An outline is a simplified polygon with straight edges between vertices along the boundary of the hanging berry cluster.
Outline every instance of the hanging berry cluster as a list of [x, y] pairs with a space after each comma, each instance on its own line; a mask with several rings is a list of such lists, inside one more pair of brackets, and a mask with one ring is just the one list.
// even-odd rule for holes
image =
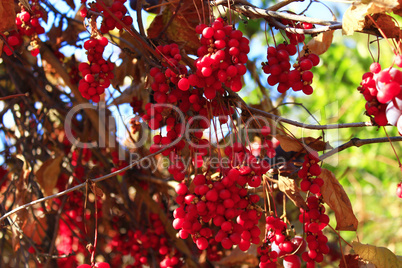
[[40, 24], [40, 20], [43, 15], [38, 0], [32, 0], [30, 5], [32, 10], [28, 11], [20, 2], [21, 12], [17, 13], [16, 20], [16, 26], [17, 24], [19, 34], [27, 36], [31, 38], [31, 54], [36, 57], [39, 53], [39, 47], [38, 43], [39, 39], [38, 35], [45, 33], [44, 28]]
[[[92, 1], [89, 5], [89, 10], [85, 6], [80, 12], [81, 17], [87, 17], [90, 11], [97, 13], [101, 13], [103, 18], [100, 29], [101, 33], [105, 34], [115, 29], [121, 30], [123, 27], [116, 19], [99, 4]], [[106, 6], [106, 8], [110, 10], [116, 18], [120, 21], [125, 25], [129, 27], [132, 25], [133, 21], [132, 17], [127, 14], [127, 9], [124, 5], [127, 0], [114, 0], [111, 6]], [[86, 0], [83, 1], [86, 2]]]
[[[122, 267], [122, 256], [126, 256], [131, 255], [134, 259], [134, 263], [127, 266], [133, 268], [140, 268], [151, 264], [150, 258], [156, 258], [159, 264], [159, 267], [166, 268], [170, 267], [175, 268], [182, 267], [182, 262], [180, 254], [173, 246], [165, 230], [165, 227], [160, 219], [158, 214], [150, 213], [149, 216], [149, 222], [150, 226], [144, 231], [138, 229], [136, 230], [130, 230], [125, 234], [116, 234], [109, 243], [113, 251], [121, 253], [116, 255], [111, 261], [112, 267]], [[118, 218], [114, 218], [114, 228], [119, 229], [120, 227]]]
[[265, 238], [263, 242], [260, 246], [257, 251], [260, 256], [260, 268], [275, 268], [277, 261], [279, 257], [284, 258], [284, 266], [286, 262], [290, 265], [284, 267], [300, 267], [301, 263], [300, 258], [295, 254], [299, 254], [305, 250], [305, 243], [302, 237], [291, 237], [291, 230], [285, 222], [281, 219], [271, 215], [266, 217], [266, 233]]
[[11, 56], [15, 50], [16, 49], [23, 44], [23, 40], [20, 34], [16, 31], [13, 31], [9, 32], [2, 34], [3, 38], [6, 40], [6, 44], [3, 45], [3, 51], [7, 56]]
[[[390, 124], [398, 127], [399, 133], [402, 133], [402, 119], [400, 119], [402, 114], [402, 96], [401, 92], [402, 78], [402, 72], [398, 69], [390, 67], [382, 70], [380, 63], [373, 63], [370, 67], [370, 72], [365, 73], [362, 78], [362, 82], [358, 88], [359, 92], [362, 93], [366, 101], [366, 105], [365, 106], [367, 115], [373, 118], [375, 123], [380, 126], [384, 126], [390, 123]], [[402, 67], [402, 61], [400, 55], [396, 55], [395, 62], [398, 67]]]
[[84, 49], [87, 50], [87, 54], [88, 62], [83, 62], [79, 64], [79, 70], [81, 73], [83, 78], [80, 80], [78, 88], [83, 97], [96, 103], [100, 101], [100, 97], [104, 92], [106, 88], [110, 86], [110, 81], [114, 76], [113, 72], [114, 64], [109, 61], [106, 61], [102, 56], [105, 48], [108, 43], [108, 39], [104, 37], [97, 38], [92, 36], [89, 40], [85, 41], [84, 45]]
[[247, 72], [245, 65], [248, 59], [247, 54], [250, 50], [249, 45], [249, 40], [243, 36], [242, 32], [234, 29], [232, 25], [226, 25], [222, 18], [218, 18], [209, 26], [202, 24], [196, 27], [196, 33], [201, 35], [201, 45], [197, 52], [199, 58], [194, 62], [197, 69], [196, 73], [189, 76], [189, 84], [195, 87], [204, 88], [204, 94], [207, 99], [214, 99], [217, 94], [223, 95], [225, 90], [222, 85], [222, 83], [227, 87], [236, 92], [240, 91], [242, 87], [241, 77]]
[[[268, 47], [267, 52], [267, 62], [262, 63], [262, 68], [264, 73], [269, 74], [267, 81], [270, 86], [278, 85], [277, 89], [279, 93], [284, 93], [291, 88], [295, 91], [303, 91], [304, 94], [309, 95], [313, 93], [313, 89], [311, 86], [313, 79], [313, 74], [310, 70], [319, 64], [319, 58], [316, 54], [310, 53], [307, 47], [305, 49], [305, 54], [297, 59], [297, 62], [293, 64], [293, 68], [291, 71], [290, 56], [294, 56], [297, 52], [298, 44], [303, 42], [305, 38], [304, 35], [286, 32], [286, 34], [289, 39], [289, 44], [285, 42], [274, 47]], [[309, 27], [299, 23], [291, 26], [300, 28]], [[285, 24], [290, 24], [290, 21], [285, 21]]]
[[307, 268], [315, 267], [315, 263], [319, 263], [323, 261], [324, 255], [329, 253], [329, 248], [327, 244], [328, 240], [322, 231], [329, 223], [329, 217], [325, 213], [325, 209], [321, 193], [321, 188], [324, 183], [323, 179], [318, 177], [321, 173], [321, 168], [318, 164], [319, 161], [318, 154], [315, 153], [305, 154], [303, 166], [299, 171], [298, 175], [302, 180], [299, 187], [310, 194], [307, 199], [307, 210], [300, 208], [301, 213], [299, 217], [299, 221], [304, 224], [304, 231], [307, 235], [306, 238], [308, 250], [302, 254], [302, 258], [307, 264]]

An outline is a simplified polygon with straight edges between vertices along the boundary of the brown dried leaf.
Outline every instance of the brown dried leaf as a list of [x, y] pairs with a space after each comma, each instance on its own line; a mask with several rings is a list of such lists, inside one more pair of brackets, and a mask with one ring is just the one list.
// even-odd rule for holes
[[27, 220], [21, 225], [21, 228], [24, 234], [34, 241], [35, 244], [41, 245], [46, 235], [46, 231], [48, 227], [47, 221], [45, 215], [42, 211], [38, 210], [34, 210], [35, 216], [35, 217], [30, 213], [29, 212]]
[[[166, 41], [175, 42], [181, 47], [185, 49], [188, 54], [195, 54], [199, 46], [199, 38], [195, 31], [195, 27], [199, 24], [199, 20], [197, 10], [203, 10], [202, 4], [205, 4], [205, 10], [207, 10], [207, 6], [206, 2], [202, 1], [185, 0], [177, 13], [166, 30], [161, 36], [166, 38]], [[147, 31], [149, 38], [157, 38], [161, 33], [173, 15], [176, 9], [176, 5], [169, 5], [163, 9], [161, 13], [155, 17]], [[197, 5], [197, 9], [194, 5], [195, 2]]]
[[257, 266], [259, 262], [257, 257], [256, 256], [257, 254], [256, 245], [253, 244], [246, 252], [241, 251], [238, 247], [234, 248], [229, 255], [223, 258], [218, 262], [216, 264], [228, 267], [232, 267], [244, 265], [248, 265], [248, 267], [253, 267]]
[[283, 176], [279, 176], [278, 179], [278, 184], [279, 190], [286, 194], [288, 197], [296, 206], [300, 208], [307, 209], [306, 203], [305, 202], [303, 198], [300, 194], [300, 190], [296, 184], [295, 180]]
[[320, 138], [316, 138], [308, 137], [300, 139], [296, 139], [289, 136], [279, 134], [274, 137], [280, 141], [280, 145], [284, 151], [289, 152], [289, 151], [302, 152], [306, 152], [305, 147], [306, 147], [315, 151], [321, 151], [332, 148], [329, 144], [328, 142], [323, 142], [320, 136]]
[[398, 0], [389, 0], [377, 1], [373, 2], [368, 1], [364, 3], [362, 2], [356, 2], [351, 5], [345, 12], [342, 20], [343, 34], [348, 35], [352, 35], [356, 31], [360, 31], [364, 29], [365, 25], [365, 16], [367, 15], [374, 14], [378, 13], [391, 12], [394, 7], [398, 6]]
[[82, 24], [74, 23], [69, 23], [67, 27], [62, 33], [61, 38], [62, 38], [61, 42], [65, 41], [69, 44], [74, 46], [79, 38], [79, 34], [85, 31], [86, 30], [84, 26]]
[[91, 190], [95, 195], [99, 197], [103, 197], [104, 193], [103, 193], [102, 189], [96, 186], [96, 183], [91, 183]]
[[324, 184], [321, 188], [321, 192], [325, 202], [335, 213], [337, 223], [336, 230], [345, 231], [356, 231], [358, 226], [358, 221], [354, 214], [351, 203], [347, 195], [342, 186], [335, 177], [335, 175], [330, 171], [326, 169], [322, 169], [320, 177], [324, 180]]
[[316, 54], [316, 55], [320, 55], [326, 52], [329, 48], [332, 43], [334, 31], [328, 31], [326, 32], [320, 33], [320, 34], [316, 36], [308, 42], [307, 47], [308, 47], [310, 52]]
[[[364, 262], [360, 257], [359, 259], [359, 255], [355, 254], [347, 254], [349, 255], [344, 255], [344, 258], [341, 258], [339, 266], [339, 268], [375, 268], [375, 265], [368, 263]], [[345, 263], [344, 260], [345, 259]]]
[[70, 7], [71, 9], [75, 10], [75, 5], [74, 0], [66, 0], [66, 2]]
[[16, 28], [15, 22], [16, 12], [15, 14], [15, 9], [14, 0], [4, 0], [0, 1], [0, 18], [1, 16], [0, 25], [0, 32], [8, 31], [12, 30]]
[[51, 159], [49, 159], [43, 163], [36, 173], [37, 181], [44, 191], [44, 196], [48, 196], [53, 194], [53, 190], [57, 183], [58, 179], [61, 169], [60, 164], [63, 158], [63, 157], [62, 153], [56, 157]]
[[392, 252], [388, 249], [384, 247], [378, 247], [368, 244], [364, 245], [358, 242], [354, 241], [352, 244], [354, 251], [363, 259], [372, 263], [377, 267], [392, 268], [398, 268], [402, 267], [402, 260]]
[[381, 35], [381, 33], [379, 30], [380, 28], [386, 37], [391, 38], [399, 38], [401, 32], [400, 28], [396, 25], [394, 19], [390, 16], [389, 15], [380, 13], [381, 14], [373, 14], [372, 19], [376, 22], [376, 26], [373, 21], [370, 18], [366, 17], [365, 19], [365, 23], [364, 30], [366, 30], [373, 31], [377, 33], [377, 35]]

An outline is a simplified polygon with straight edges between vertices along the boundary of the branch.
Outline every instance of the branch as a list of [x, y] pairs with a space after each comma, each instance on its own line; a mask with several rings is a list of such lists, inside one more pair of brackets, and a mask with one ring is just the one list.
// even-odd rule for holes
[[[294, 33], [305, 34], [315, 34], [332, 30], [342, 29], [342, 23], [335, 21], [329, 21], [298, 15], [285, 12], [280, 12], [274, 11], [288, 4], [298, 0], [290, 0], [282, 2], [267, 9], [262, 9], [255, 6], [245, 1], [241, 0], [235, 0], [231, 7], [238, 12], [243, 14], [251, 19], [262, 18], [268, 21], [278, 28]], [[275, 19], [286, 19], [294, 21], [304, 22], [311, 23], [317, 25], [322, 25], [326, 27], [322, 27], [313, 29], [302, 29], [286, 26]], [[221, 0], [216, 3], [216, 5], [222, 5], [227, 6], [228, 2], [225, 0]]]
[[[35, 205], [57, 197], [60, 197], [69, 193], [80, 189], [86, 186], [87, 182], [85, 182], [78, 185], [56, 194], [35, 200], [29, 203], [23, 205], [11, 211], [4, 214], [0, 219], [0, 223], [8, 217], [13, 214], [30, 207]], [[101, 177], [95, 179], [91, 179], [88, 181], [96, 183], [117, 175], [120, 173], [132, 168], [137, 165], [140, 165], [143, 161], [148, 159], [162, 152], [175, 145], [184, 138], [184, 135], [164, 148], [156, 152], [146, 156], [139, 160], [133, 162], [129, 165], [121, 169]]]
[[294, 126], [307, 129], [318, 130], [333, 129], [348, 128], [359, 127], [376, 126], [369, 122], [364, 122], [350, 123], [338, 124], [320, 125], [316, 125], [306, 124], [295, 121], [278, 116], [274, 114], [270, 113], [248, 106], [246, 106], [246, 107], [243, 111], [243, 113], [248, 111], [253, 114], [257, 114], [276, 121], [276, 122], [287, 123]]
[[353, 138], [349, 141], [339, 146], [324, 154], [319, 157], [321, 161], [331, 156], [348, 148], [353, 146], [358, 147], [364, 145], [376, 143], [380, 143], [396, 141], [402, 141], [402, 136], [398, 136], [394, 137], [385, 137], [379, 138], [365, 139]]

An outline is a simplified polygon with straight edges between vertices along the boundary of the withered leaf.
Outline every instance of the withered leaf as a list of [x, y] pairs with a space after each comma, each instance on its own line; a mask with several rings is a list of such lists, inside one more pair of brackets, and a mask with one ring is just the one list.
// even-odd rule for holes
[[0, 1], [0, 18], [1, 16], [0, 25], [0, 32], [8, 31], [12, 30], [16, 28], [15, 22], [16, 12], [15, 14], [15, 9], [14, 0], [4, 0]]
[[279, 190], [286, 194], [291, 201], [298, 207], [300, 208], [307, 209], [306, 203], [305, 202], [303, 198], [300, 194], [300, 190], [296, 184], [295, 180], [289, 178], [284, 176], [278, 176], [278, 186]]
[[328, 142], [323, 142], [320, 138], [316, 138], [308, 137], [300, 139], [296, 139], [292, 137], [278, 134], [279, 135], [275, 135], [275, 138], [278, 139], [283, 150], [287, 152], [291, 151], [300, 152], [306, 152], [306, 147], [309, 151], [311, 149], [315, 151], [322, 151], [328, 149], [332, 149]]
[[354, 251], [363, 259], [372, 263], [377, 267], [396, 268], [402, 267], [402, 259], [397, 256], [388, 249], [384, 247], [378, 247], [368, 244], [364, 245], [358, 242], [354, 241], [352, 244]]
[[337, 223], [336, 230], [345, 231], [356, 231], [358, 226], [358, 221], [354, 214], [351, 203], [348, 196], [344, 190], [342, 186], [335, 177], [335, 175], [330, 171], [326, 169], [322, 169], [320, 177], [324, 180], [324, 184], [321, 188], [321, 192], [324, 200], [327, 205], [334, 211]]
[[320, 55], [326, 52], [329, 48], [332, 43], [334, 31], [328, 31], [319, 34], [312, 39], [308, 42], [307, 46], [310, 52], [316, 54], [316, 55]]
[[257, 266], [259, 262], [257, 257], [256, 256], [257, 254], [256, 245], [253, 244], [246, 252], [242, 251], [237, 247], [233, 249], [229, 255], [221, 259], [217, 264], [220, 265], [228, 267], [232, 267], [242, 265], [248, 265], [249, 267], [253, 267]]
[[360, 31], [364, 29], [365, 25], [365, 16], [371, 14], [381, 13], [386, 12], [391, 12], [394, 7], [398, 6], [398, 0], [384, 0], [382, 1], [372, 1], [374, 2], [366, 1], [365, 3], [361, 2], [355, 2], [348, 8], [344, 14], [342, 21], [343, 34], [348, 35], [352, 35], [356, 31]]
[[364, 30], [374, 31], [377, 35], [381, 35], [382, 33], [378, 30], [381, 29], [384, 34], [387, 38], [399, 38], [401, 33], [401, 32], [400, 28], [396, 25], [394, 19], [390, 16], [386, 14], [378, 13], [380, 14], [375, 14], [371, 17], [376, 23], [373, 22], [370, 18], [366, 17], [365, 19], [365, 23]]
[[62, 153], [56, 157], [51, 159], [49, 159], [43, 163], [36, 173], [37, 181], [44, 191], [44, 196], [48, 196], [53, 194], [53, 190], [57, 183], [58, 179], [61, 169], [60, 164], [63, 158], [63, 157]]
[[[365, 263], [357, 254], [347, 254], [349, 255], [344, 255], [344, 258], [341, 258], [339, 265], [339, 268], [375, 268], [375, 265], [369, 263]], [[345, 263], [346, 261], [346, 265]]]
[[66, 2], [70, 7], [71, 9], [75, 10], [75, 5], [74, 0], [66, 0]]
[[[169, 5], [162, 9], [161, 13], [155, 17], [147, 31], [148, 35], [151, 39], [160, 36], [166, 38], [166, 41], [172, 41], [177, 43], [181, 47], [185, 49], [188, 54], [195, 54], [199, 46], [199, 38], [195, 31], [195, 27], [199, 24], [199, 18], [197, 12], [204, 9], [207, 10], [207, 2], [201, 1], [185, 0], [177, 13], [173, 19], [171, 19], [176, 9], [176, 5]], [[171, 22], [163, 34], [162, 32], [169, 21]], [[193, 6], [196, 2], [197, 7]], [[205, 8], [201, 6], [205, 4]]]
[[91, 183], [91, 190], [95, 195], [99, 197], [103, 197], [104, 193], [103, 193], [102, 189], [96, 186], [96, 183]]

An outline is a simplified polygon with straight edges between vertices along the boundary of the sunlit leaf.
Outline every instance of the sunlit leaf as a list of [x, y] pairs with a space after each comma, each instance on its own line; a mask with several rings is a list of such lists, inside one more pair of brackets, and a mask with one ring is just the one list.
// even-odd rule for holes
[[56, 157], [48, 160], [43, 163], [36, 173], [37, 180], [39, 184], [43, 189], [46, 196], [52, 195], [53, 194], [53, 190], [57, 183], [59, 175], [61, 170], [61, 166], [60, 165], [63, 158], [63, 157], [62, 153]]
[[384, 247], [378, 247], [371, 245], [367, 244], [365, 245], [355, 241], [352, 244], [354, 250], [361, 258], [374, 264], [378, 267], [389, 268], [398, 268], [402, 267], [402, 260], [393, 253], [388, 249]]
[[398, 6], [398, 0], [387, 0], [385, 1], [368, 1], [364, 3], [360, 2], [353, 3], [351, 7], [349, 7], [344, 14], [342, 21], [343, 33], [347, 35], [352, 35], [356, 31], [362, 31], [365, 27], [365, 16], [367, 15], [386, 12], [390, 12], [394, 7]]
[[324, 53], [328, 50], [332, 43], [333, 37], [333, 32], [335, 31], [329, 31], [321, 33], [320, 34], [316, 36], [308, 42], [307, 46], [310, 52], [316, 54], [316, 55], [320, 55]]
[[357, 231], [358, 221], [354, 214], [351, 203], [348, 196], [344, 190], [342, 186], [335, 177], [335, 175], [330, 171], [326, 169], [322, 169], [320, 177], [324, 180], [324, 184], [321, 188], [321, 192], [325, 202], [335, 213], [337, 223], [336, 230], [345, 231]]

